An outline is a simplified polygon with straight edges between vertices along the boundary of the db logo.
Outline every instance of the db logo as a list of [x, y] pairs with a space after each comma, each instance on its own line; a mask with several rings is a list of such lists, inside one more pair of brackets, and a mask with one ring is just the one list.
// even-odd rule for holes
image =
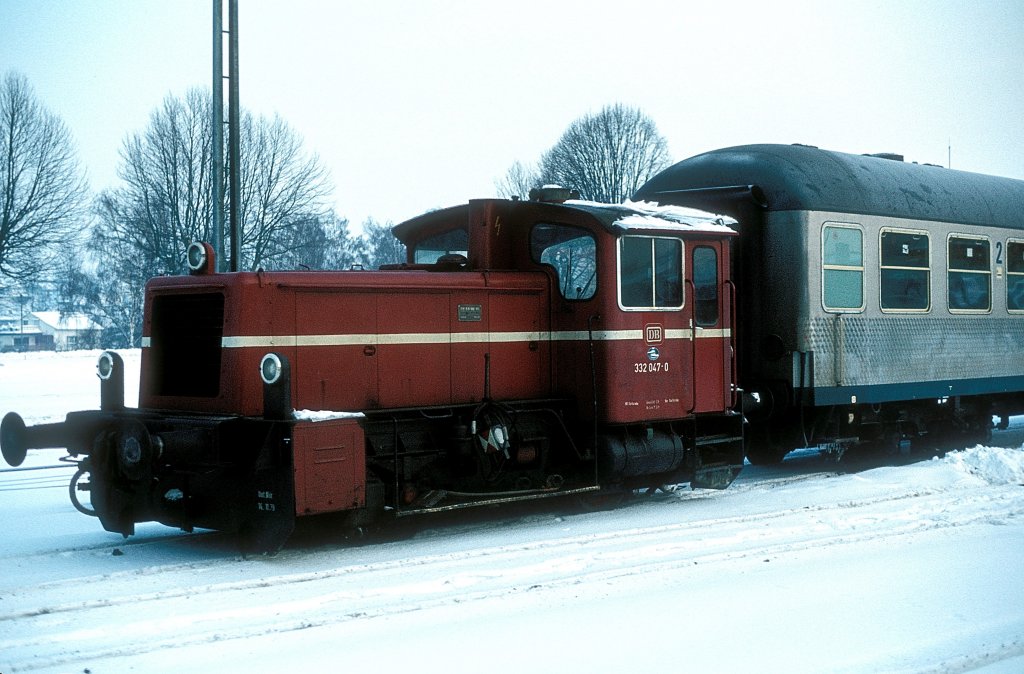
[[662, 325], [658, 324], [649, 324], [645, 326], [645, 340], [647, 344], [658, 344], [662, 343], [664, 336], [664, 331]]

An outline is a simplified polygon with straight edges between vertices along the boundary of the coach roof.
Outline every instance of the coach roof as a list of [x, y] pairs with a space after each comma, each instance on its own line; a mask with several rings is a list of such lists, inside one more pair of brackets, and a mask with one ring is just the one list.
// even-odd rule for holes
[[769, 211], [803, 210], [886, 216], [967, 224], [1024, 228], [1024, 181], [905, 162], [897, 158], [841, 153], [808, 146], [763, 144], [733, 147], [708, 152], [677, 163], [652, 178], [634, 195], [634, 199], [706, 207], [722, 206], [717, 209], [734, 215], [734, 209], [725, 206], [739, 194], [751, 194]]

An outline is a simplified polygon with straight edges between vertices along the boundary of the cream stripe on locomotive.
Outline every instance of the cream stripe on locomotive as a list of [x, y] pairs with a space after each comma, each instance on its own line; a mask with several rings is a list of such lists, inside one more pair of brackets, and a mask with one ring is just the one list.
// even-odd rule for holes
[[[223, 336], [221, 342], [222, 348], [244, 348], [384, 345], [446, 344], [467, 343], [506, 343], [540, 341], [587, 341], [591, 337], [587, 331], [571, 331], [539, 332], [491, 332], [435, 333], [355, 334], [280, 336]], [[682, 339], [726, 338], [731, 336], [731, 329], [697, 329], [693, 331], [686, 329], [670, 329], [665, 331], [665, 340]], [[644, 330], [601, 330], [593, 332], [593, 340], [598, 341], [643, 341]], [[142, 348], [150, 348], [152, 344], [151, 337], [142, 337]]]

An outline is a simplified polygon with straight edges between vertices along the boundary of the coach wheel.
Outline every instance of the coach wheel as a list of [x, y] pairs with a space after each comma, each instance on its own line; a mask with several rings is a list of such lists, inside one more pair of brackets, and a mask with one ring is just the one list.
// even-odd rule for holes
[[89, 516], [98, 516], [95, 510], [91, 505], [91, 498], [88, 506], [82, 503], [77, 492], [91, 492], [91, 482], [87, 478], [85, 482], [80, 482], [83, 476], [89, 475], [89, 468], [80, 466], [72, 478], [69, 485], [69, 495], [73, 505], [80, 512]]

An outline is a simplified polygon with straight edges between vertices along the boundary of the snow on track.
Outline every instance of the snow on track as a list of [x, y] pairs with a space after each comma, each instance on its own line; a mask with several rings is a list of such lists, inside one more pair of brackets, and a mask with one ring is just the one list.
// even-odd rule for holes
[[[1021, 672], [1024, 663], [1024, 449], [977, 447], [930, 461], [845, 474], [810, 453], [796, 454], [774, 469], [748, 467], [730, 490], [659, 493], [604, 512], [579, 514], [555, 502], [402, 521], [390, 535], [352, 545], [320, 524], [302, 529], [276, 557], [241, 558], [230, 536], [210, 532], [184, 533], [154, 524], [139, 525], [136, 536], [124, 541], [73, 509], [66, 494], [72, 466], [53, 468], [61, 451], [30, 452], [25, 471], [0, 471], [0, 672], [141, 672], [370, 671], [412, 668], [420, 672], [618, 672], [653, 666], [695, 671], [822, 672]], [[0, 413], [14, 408], [31, 423], [60, 420], [66, 412], [98, 405], [92, 354], [0, 357]], [[125, 362], [137, 369], [136, 351]], [[58, 381], [64, 392], [45, 388]]]
[[[766, 589], [742, 577], [755, 575], [771, 586], [823, 585], [845, 597], [844, 579], [830, 576], [860, 558], [889, 560], [855, 572], [859, 584], [891, 580], [892, 551], [913, 561], [916, 549], [926, 550], [921, 576], [935, 576], [926, 587], [940, 596], [951, 568], [967, 565], [989, 574], [1024, 549], [1024, 496], [1021, 451], [978, 448], [942, 460], [851, 475], [820, 474], [747, 482], [736, 491], [663, 494], [606, 512], [574, 516], [536, 510], [529, 514], [461, 522], [451, 518], [406, 540], [351, 546], [329, 539], [289, 548], [274, 558], [240, 559], [225, 535], [164, 534], [116, 546], [124, 555], [113, 557], [110, 535], [96, 531], [91, 544], [67, 547], [61, 541], [5, 559], [7, 569], [21, 569], [24, 582], [3, 584], [0, 593], [0, 671], [105, 671], [136, 662], [147, 671], [178, 669], [180, 653], [259, 651], [282, 639], [314, 642], [313, 651], [333, 648], [324, 635], [371, 634], [381, 650], [397, 647], [387, 625], [396, 621], [429, 630], [455, 615], [499, 619], [505, 606], [520, 612], [525, 623], [547, 624], [579, 603], [589, 611], [575, 617], [585, 633], [609, 637], [629, 623], [593, 623], [605, 604], [624, 606], [622, 616], [662, 615], [666, 620], [685, 613], [692, 599], [731, 607], [747, 616], [767, 610], [757, 595]], [[969, 629], [963, 649], [930, 646], [940, 615], [929, 616], [926, 624], [904, 626], [912, 636], [924, 636], [876, 662], [865, 653], [843, 662], [790, 659], [775, 671], [871, 670], [908, 661], [910, 671], [948, 665], [962, 671], [1024, 657], [1024, 615], [1024, 588], [1019, 580], [995, 593], [989, 580], [969, 578], [969, 596], [998, 603], [990, 618], [984, 607], [956, 606], [973, 621], [986, 614], [981, 640]], [[801, 631], [836, 620], [814, 597], [797, 594], [787, 600], [804, 608], [779, 607], [779, 617]], [[560, 659], [558, 624], [553, 633], [534, 635], [533, 643]], [[730, 662], [731, 630], [702, 645]], [[65, 579], [46, 572], [51, 554], [64, 559], [61, 568], [78, 570]], [[870, 633], [859, 602], [849, 630]], [[888, 592], [864, 587], [862, 600], [881, 603]], [[303, 647], [279, 664], [286, 667], [310, 657]], [[258, 661], [242, 657], [226, 665], [241, 672]], [[966, 544], [961, 561], [937, 560]], [[916, 612], [939, 597], [912, 597]], [[755, 666], [771, 672], [772, 653], [765, 653]], [[365, 645], [343, 655], [371, 658]], [[802, 640], [807, 636], [782, 630], [778, 638]], [[488, 669], [511, 671], [501, 658]], [[774, 620], [759, 627], [772, 633], [779, 630]], [[30, 518], [36, 499], [17, 515]], [[12, 478], [0, 474], [0, 490]], [[561, 626], [570, 636], [581, 628]], [[907, 609], [884, 607], [900, 616]]]

